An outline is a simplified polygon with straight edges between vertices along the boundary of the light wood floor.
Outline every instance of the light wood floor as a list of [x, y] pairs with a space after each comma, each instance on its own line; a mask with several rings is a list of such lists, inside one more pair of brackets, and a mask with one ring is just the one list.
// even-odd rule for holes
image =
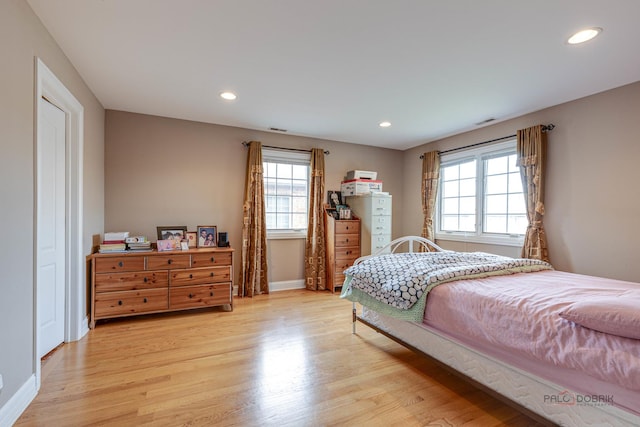
[[351, 335], [350, 303], [328, 293], [297, 290], [236, 300], [235, 310], [230, 312], [214, 309], [132, 318], [101, 323], [79, 342], [64, 345], [44, 362], [42, 385], [39, 395], [17, 422], [16, 426], [262, 426], [273, 425], [313, 426], [336, 425], [363, 426], [534, 426], [536, 422], [440, 368], [436, 363], [414, 353], [363, 325], [358, 325], [358, 335]]

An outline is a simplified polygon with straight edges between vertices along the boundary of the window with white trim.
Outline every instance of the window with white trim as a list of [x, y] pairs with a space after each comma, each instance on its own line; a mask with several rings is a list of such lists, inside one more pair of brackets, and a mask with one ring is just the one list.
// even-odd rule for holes
[[268, 238], [301, 238], [306, 237], [306, 233], [308, 221], [308, 204], [310, 161], [310, 153], [270, 149], [262, 148], [263, 160], [263, 173], [265, 196], [265, 209]]
[[521, 245], [527, 225], [525, 202], [519, 168], [516, 164], [516, 140], [505, 142], [441, 156], [440, 185], [438, 195], [438, 205], [436, 213], [436, 238], [446, 240], [454, 240], [483, 243], [514, 245]]

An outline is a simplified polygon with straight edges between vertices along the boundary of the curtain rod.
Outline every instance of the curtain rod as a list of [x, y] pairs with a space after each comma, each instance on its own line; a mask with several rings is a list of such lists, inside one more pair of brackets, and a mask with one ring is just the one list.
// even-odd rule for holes
[[[487, 144], [499, 141], [516, 137], [518, 135], [514, 134], [490, 140], [480, 142], [461, 147], [451, 149], [437, 152], [440, 155], [451, 152], [462, 150], [473, 147]], [[555, 128], [555, 124], [550, 124], [548, 125], [542, 125], [542, 132], [549, 132]], [[420, 155], [420, 159], [424, 159], [424, 155]]]
[[[267, 148], [273, 149], [290, 151], [305, 152], [311, 152], [311, 150], [309, 149], [298, 149], [294, 148], [278, 147], [274, 146], [262, 145], [262, 147]], [[244, 141], [242, 144], [243, 146], [247, 147], [249, 146], [249, 142]], [[324, 155], [329, 155], [331, 151], [325, 150], [324, 151]]]

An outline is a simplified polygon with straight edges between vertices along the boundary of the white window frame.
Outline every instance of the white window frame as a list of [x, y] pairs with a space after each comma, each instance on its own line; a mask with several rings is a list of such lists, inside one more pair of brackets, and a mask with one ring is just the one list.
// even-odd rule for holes
[[[271, 162], [304, 165], [309, 167], [309, 173], [307, 177], [307, 188], [309, 188], [310, 182], [310, 169], [311, 153], [307, 152], [284, 150], [266, 148], [262, 147], [262, 158], [263, 162]], [[290, 239], [306, 239], [307, 233], [307, 228], [302, 229], [291, 229], [287, 230], [267, 229], [267, 240]], [[309, 194], [307, 194], [307, 213], [309, 208]], [[266, 199], [265, 201], [265, 210], [266, 208]]]
[[507, 141], [447, 154], [441, 155], [441, 167], [445, 167], [449, 164], [461, 162], [465, 160], [476, 160], [476, 232], [463, 232], [441, 231], [441, 225], [440, 210], [442, 194], [442, 183], [440, 179], [438, 194], [436, 203], [435, 224], [437, 240], [444, 240], [508, 246], [522, 246], [524, 242], [524, 235], [512, 234], [483, 233], [484, 211], [484, 193], [485, 179], [483, 170], [484, 166], [483, 158], [499, 155], [510, 155], [516, 153], [516, 138]]

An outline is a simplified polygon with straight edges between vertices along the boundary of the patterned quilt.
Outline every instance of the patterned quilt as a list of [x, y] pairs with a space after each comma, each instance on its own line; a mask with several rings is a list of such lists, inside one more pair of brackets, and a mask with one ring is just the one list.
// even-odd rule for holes
[[528, 259], [518, 259], [480, 252], [469, 253], [448, 251], [439, 252], [387, 254], [369, 258], [345, 270], [346, 279], [341, 297], [362, 303], [375, 309], [386, 306], [390, 308], [383, 313], [408, 320], [420, 321], [423, 314], [428, 292], [437, 285], [457, 280], [553, 269], [551, 265], [543, 261]]

